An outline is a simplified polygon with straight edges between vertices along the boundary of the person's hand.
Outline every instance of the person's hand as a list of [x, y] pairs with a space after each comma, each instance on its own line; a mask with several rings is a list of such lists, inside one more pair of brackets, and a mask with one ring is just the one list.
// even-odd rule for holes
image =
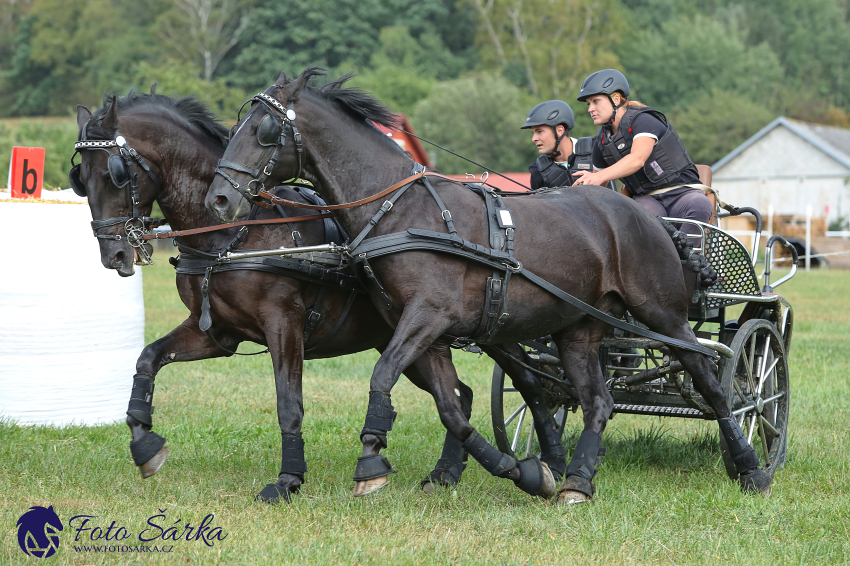
[[574, 178], [578, 177], [572, 186], [587, 185], [605, 186], [608, 181], [601, 172], [579, 171], [573, 173]]

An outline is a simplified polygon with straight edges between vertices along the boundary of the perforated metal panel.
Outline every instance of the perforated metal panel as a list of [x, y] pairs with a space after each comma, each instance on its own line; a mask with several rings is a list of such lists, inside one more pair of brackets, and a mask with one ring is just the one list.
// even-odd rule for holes
[[[735, 238], [719, 229], [708, 225], [702, 225], [705, 232], [704, 248], [703, 252], [711, 265], [718, 274], [718, 281], [707, 290], [710, 292], [747, 295], [761, 295], [758, 279], [752, 265], [749, 251]], [[745, 299], [738, 300], [728, 299], [706, 298], [706, 308], [711, 309], [723, 307], [744, 302]]]

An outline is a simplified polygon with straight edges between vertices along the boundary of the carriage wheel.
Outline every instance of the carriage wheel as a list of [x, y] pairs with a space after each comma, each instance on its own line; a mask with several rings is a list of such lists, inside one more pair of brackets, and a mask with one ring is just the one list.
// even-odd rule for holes
[[[734, 353], [733, 357], [724, 361], [721, 385], [733, 416], [741, 426], [745, 436], [758, 455], [761, 467], [773, 476], [778, 467], [784, 465], [787, 442], [787, 429], [789, 413], [789, 389], [788, 368], [783, 338], [771, 322], [761, 319], [754, 319], [745, 322], [737, 332], [730, 346]], [[730, 478], [737, 479], [738, 475], [724, 439], [721, 434], [721, 451], [725, 467]]]
[[[514, 388], [509, 379], [505, 380], [506, 374], [499, 365], [495, 363], [494, 368], [491, 395], [491, 413], [496, 444], [500, 451], [521, 460], [530, 456], [540, 454], [539, 446], [535, 441], [535, 433], [532, 414], [519, 392]], [[550, 412], [553, 416], [558, 429], [558, 436], [562, 438], [568, 411], [565, 406], [559, 404], [546, 390], [547, 399], [553, 400], [549, 403]]]

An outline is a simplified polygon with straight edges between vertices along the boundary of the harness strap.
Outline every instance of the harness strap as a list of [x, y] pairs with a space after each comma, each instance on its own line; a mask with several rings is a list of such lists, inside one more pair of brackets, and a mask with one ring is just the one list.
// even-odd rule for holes
[[342, 312], [335, 322], [334, 326], [330, 330], [330, 331], [315, 344], [309, 348], [305, 348], [305, 352], [314, 351], [320, 343], [330, 340], [334, 337], [342, 325], [350, 311], [351, 308], [359, 292], [358, 290], [353, 290], [347, 300]]
[[324, 313], [322, 308], [326, 290], [326, 286], [321, 286], [313, 307], [308, 310], [307, 313], [305, 325], [303, 332], [302, 339], [303, 346], [306, 351], [306, 345], [310, 337], [317, 327]]

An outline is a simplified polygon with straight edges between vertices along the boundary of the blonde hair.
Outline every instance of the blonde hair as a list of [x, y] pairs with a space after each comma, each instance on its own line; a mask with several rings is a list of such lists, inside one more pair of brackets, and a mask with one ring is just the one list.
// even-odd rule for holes
[[622, 102], [625, 102], [625, 106], [646, 107], [648, 106], [642, 102], [636, 101], [629, 101], [627, 97], [625, 96], [623, 92], [618, 90], [611, 94], [615, 94], [620, 97]]

